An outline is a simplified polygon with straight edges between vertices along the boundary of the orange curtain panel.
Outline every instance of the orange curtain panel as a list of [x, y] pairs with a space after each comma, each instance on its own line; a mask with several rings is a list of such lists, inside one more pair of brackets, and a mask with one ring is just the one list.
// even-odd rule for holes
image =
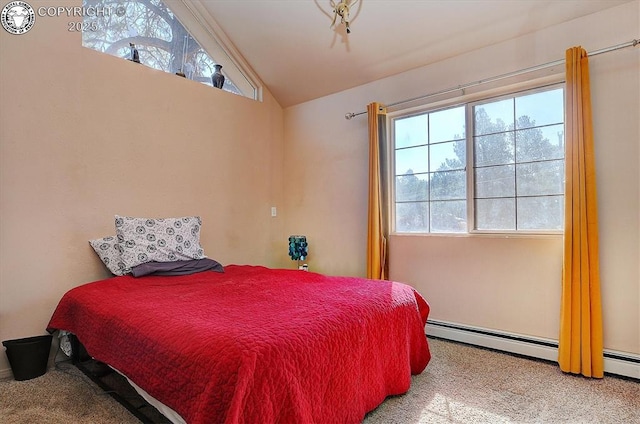
[[387, 279], [386, 271], [387, 245], [386, 230], [383, 217], [384, 211], [382, 183], [382, 173], [380, 143], [380, 132], [379, 119], [384, 114], [379, 103], [374, 102], [367, 106], [368, 118], [369, 146], [369, 186], [368, 219], [367, 262], [367, 278], [376, 279]]
[[591, 377], [602, 378], [604, 374], [602, 316], [599, 271], [598, 228], [596, 190], [596, 182], [588, 60], [586, 51], [579, 46], [566, 50], [566, 80], [565, 141], [566, 145], [564, 250], [558, 363], [562, 371]]

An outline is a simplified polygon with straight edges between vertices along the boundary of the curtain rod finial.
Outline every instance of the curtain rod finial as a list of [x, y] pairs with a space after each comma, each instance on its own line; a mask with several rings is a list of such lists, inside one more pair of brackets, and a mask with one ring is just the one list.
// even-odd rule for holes
[[351, 120], [354, 116], [355, 118], [355, 113], [351, 112], [349, 112], [345, 114], [345, 119], [347, 120]]

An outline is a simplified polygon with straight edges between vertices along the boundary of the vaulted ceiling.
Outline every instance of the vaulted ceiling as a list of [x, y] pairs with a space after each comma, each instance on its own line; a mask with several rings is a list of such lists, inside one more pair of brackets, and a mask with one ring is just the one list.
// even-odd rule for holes
[[334, 93], [422, 66], [622, 4], [633, 0], [360, 0], [351, 8], [351, 33], [347, 35], [342, 24], [330, 29], [333, 16], [330, 0], [201, 0], [202, 4], [280, 104], [286, 107]]

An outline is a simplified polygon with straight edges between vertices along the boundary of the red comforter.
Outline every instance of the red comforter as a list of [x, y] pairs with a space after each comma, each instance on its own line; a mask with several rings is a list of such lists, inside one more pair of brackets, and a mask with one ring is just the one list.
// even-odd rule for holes
[[182, 277], [116, 277], [83, 285], [65, 293], [52, 317], [47, 329], [68, 330], [76, 335], [91, 355], [119, 370], [154, 397], [175, 410], [189, 423], [358, 423], [388, 395], [405, 393], [410, 387], [410, 375], [420, 373], [431, 359], [424, 331], [429, 306], [415, 289], [401, 283], [343, 277], [330, 277], [310, 272], [230, 265], [224, 273], [204, 272]]

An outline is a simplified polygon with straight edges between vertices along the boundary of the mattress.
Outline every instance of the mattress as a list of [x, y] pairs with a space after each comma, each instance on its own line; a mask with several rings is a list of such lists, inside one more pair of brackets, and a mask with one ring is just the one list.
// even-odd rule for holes
[[271, 269], [259, 266], [229, 265], [222, 272], [203, 272], [180, 277], [152, 276], [139, 277], [121, 276], [85, 284], [69, 291], [61, 299], [48, 326], [49, 331], [64, 330], [74, 333], [92, 356], [118, 370], [140, 389], [175, 412], [188, 423], [321, 422], [357, 423], [388, 396], [404, 393], [409, 389], [412, 374], [421, 373], [431, 359], [424, 328], [429, 311], [429, 304], [415, 289], [404, 283], [349, 277], [338, 277], [303, 271]]

